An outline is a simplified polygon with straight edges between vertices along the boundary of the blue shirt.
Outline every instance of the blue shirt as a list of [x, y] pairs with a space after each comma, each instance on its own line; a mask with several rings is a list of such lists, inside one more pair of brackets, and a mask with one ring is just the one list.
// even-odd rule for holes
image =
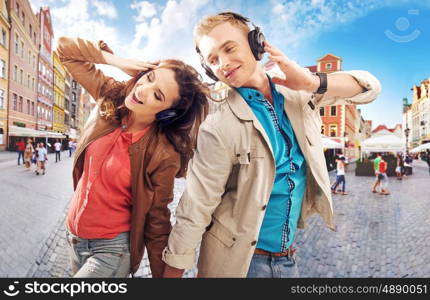
[[299, 146], [290, 122], [284, 110], [284, 98], [282, 94], [278, 92], [269, 77], [273, 102], [273, 106], [269, 101], [265, 99], [261, 92], [250, 88], [238, 88], [237, 90], [251, 108], [254, 114], [263, 127], [270, 141], [272, 147], [276, 168], [276, 174], [274, 183], [260, 231], [258, 241], [256, 247], [271, 252], [284, 252], [293, 243], [298, 221], [301, 211], [301, 207], [306, 185], [306, 163], [302, 152]]

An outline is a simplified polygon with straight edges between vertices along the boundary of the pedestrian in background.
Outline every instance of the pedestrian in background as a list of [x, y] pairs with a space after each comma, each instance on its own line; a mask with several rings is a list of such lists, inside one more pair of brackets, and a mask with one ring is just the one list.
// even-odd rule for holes
[[404, 169], [403, 171], [404, 165], [403, 159], [401, 153], [397, 154], [397, 159], [396, 164], [397, 162], [395, 173], [396, 171], [397, 180], [402, 180]]
[[387, 163], [381, 156], [381, 159], [379, 163], [379, 175], [378, 175], [380, 182], [381, 190], [380, 194], [383, 195], [388, 195], [390, 194], [387, 188], [388, 186], [388, 177], [386, 173], [388, 164]]
[[374, 161], [374, 168], [375, 180], [373, 185], [372, 190], [373, 193], [377, 193], [377, 192], [376, 188], [380, 185], [379, 168], [379, 164], [382, 158], [381, 153], [377, 153], [377, 156]]
[[34, 151], [34, 148], [32, 144], [32, 140], [28, 138], [24, 153], [24, 161], [25, 167], [29, 170], [31, 169], [31, 165]]
[[62, 144], [60, 143], [58, 139], [57, 139], [56, 143], [54, 145], [56, 157], [56, 161], [55, 162], [61, 161], [61, 152]]
[[46, 162], [48, 159], [47, 153], [47, 149], [44, 147], [44, 143], [42, 141], [39, 145], [39, 146], [36, 151], [37, 153], [37, 164], [36, 175], [39, 175], [41, 171], [43, 175], [45, 175], [46, 167]]
[[345, 191], [346, 180], [345, 179], [345, 168], [346, 170], [345, 156], [342, 155], [336, 160], [337, 166], [336, 182], [332, 185], [331, 189], [334, 194], [338, 193], [336, 191], [337, 186], [342, 183], [342, 187], [341, 192], [342, 195], [347, 195], [347, 193]]
[[72, 139], [70, 139], [68, 143], [69, 157], [71, 157], [73, 152], [73, 143], [74, 143]]
[[429, 168], [429, 173], [430, 171], [430, 150], [427, 150], [426, 160]]
[[22, 157], [22, 162], [24, 165], [24, 153], [26, 146], [26, 145], [23, 139], [18, 139], [18, 141], [16, 143], [18, 155], [18, 165], [20, 165], [20, 160]]

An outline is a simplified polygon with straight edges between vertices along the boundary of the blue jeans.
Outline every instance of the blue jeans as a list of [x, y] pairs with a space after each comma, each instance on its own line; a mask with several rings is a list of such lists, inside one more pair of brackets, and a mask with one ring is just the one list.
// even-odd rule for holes
[[337, 175], [336, 177], [336, 181], [331, 188], [334, 191], [336, 191], [337, 186], [341, 183], [342, 183], [342, 192], [345, 192], [345, 175]]
[[250, 266], [248, 271], [247, 278], [298, 278], [299, 276], [298, 268], [295, 260], [294, 255], [292, 257], [286, 256], [281, 257], [261, 255], [259, 254], [254, 254], [252, 258]]
[[20, 165], [20, 158], [22, 158], [22, 162], [24, 165], [24, 151], [18, 151], [18, 165]]
[[66, 235], [69, 248], [69, 252], [73, 277], [82, 278], [99, 278], [116, 277], [127, 278], [131, 271], [129, 244], [129, 232], [122, 233], [111, 239], [85, 239], [77, 237], [66, 230]]

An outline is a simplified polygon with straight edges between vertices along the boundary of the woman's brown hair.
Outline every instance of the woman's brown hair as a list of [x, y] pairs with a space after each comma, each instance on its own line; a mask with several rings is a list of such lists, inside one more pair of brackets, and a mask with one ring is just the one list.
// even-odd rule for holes
[[[179, 98], [171, 108], [176, 110], [180, 116], [172, 123], [166, 126], [160, 127], [157, 129], [164, 133], [181, 157], [181, 167], [177, 177], [181, 177], [185, 176], [188, 163], [192, 156], [197, 142], [197, 134], [201, 124], [208, 114], [208, 105], [209, 89], [207, 85], [203, 83], [201, 76], [193, 67], [181, 61], [172, 59], [160, 61], [160, 67], [168, 68], [174, 71], [176, 81], [179, 87]], [[125, 99], [141, 76], [141, 74], [125, 82], [117, 82], [103, 93], [105, 98], [101, 104], [100, 111], [102, 116], [109, 121], [118, 122], [131, 112], [124, 105]]]

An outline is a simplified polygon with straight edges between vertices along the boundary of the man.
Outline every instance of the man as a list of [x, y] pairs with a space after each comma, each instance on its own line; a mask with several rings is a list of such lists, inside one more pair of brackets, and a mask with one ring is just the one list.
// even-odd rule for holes
[[68, 144], [69, 156], [70, 157], [72, 156], [73, 150], [73, 140], [71, 140], [73, 139], [69, 140]]
[[58, 138], [56, 142], [54, 145], [56, 156], [56, 160], [55, 162], [61, 161], [61, 149], [62, 145], [59, 141]]
[[[320, 135], [319, 106], [343, 104], [362, 104], [370, 102], [376, 98], [380, 90], [379, 81], [368, 73], [363, 71], [333, 73], [327, 76], [328, 85], [325, 92], [325, 74], [315, 75], [291, 61], [281, 52], [266, 42], [263, 46], [259, 31], [250, 31], [246, 18], [232, 13], [222, 13], [215, 16], [204, 18], [197, 26], [195, 31], [196, 45], [207, 72], [230, 87], [227, 98], [218, 111], [207, 118], [200, 128], [197, 147], [188, 169], [185, 191], [176, 211], [176, 223], [169, 238], [168, 246], [163, 253], [163, 259], [167, 264], [164, 276], [169, 277], [180, 277], [184, 269], [193, 268], [197, 246], [201, 243], [198, 265], [199, 277], [291, 277], [298, 276], [292, 245], [297, 227], [304, 227], [306, 218], [317, 211], [329, 227], [334, 230], [329, 178], [325, 163]], [[263, 68], [257, 61], [265, 50], [271, 60], [277, 63], [287, 79], [267, 77]], [[250, 43], [247, 35], [252, 35]]]
[[16, 144], [18, 155], [18, 165], [20, 165], [20, 158], [22, 158], [22, 162], [24, 165], [24, 153], [26, 145], [22, 139], [18, 139], [18, 142], [17, 140]]
[[375, 180], [372, 187], [372, 191], [373, 193], [377, 193], [376, 187], [377, 188], [380, 184], [379, 168], [379, 164], [382, 158], [381, 153], [377, 153], [377, 157], [374, 160], [373, 168], [374, 167]]

